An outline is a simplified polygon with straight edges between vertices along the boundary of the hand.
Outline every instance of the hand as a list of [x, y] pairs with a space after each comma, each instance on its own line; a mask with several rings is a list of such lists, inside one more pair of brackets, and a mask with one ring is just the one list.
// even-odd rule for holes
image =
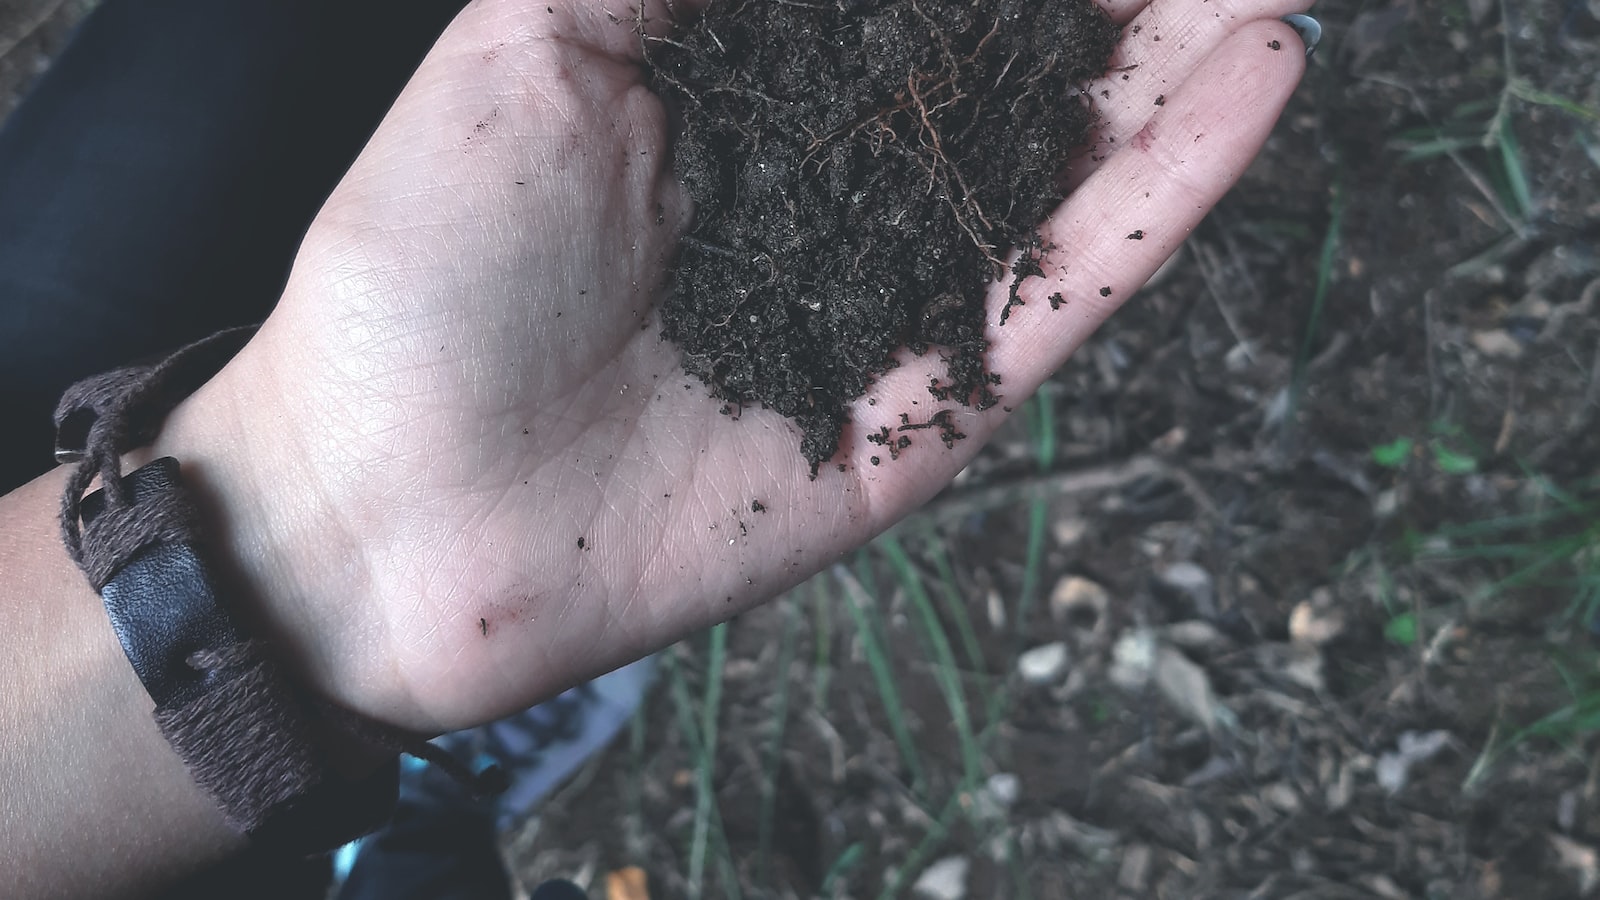
[[[908, 409], [936, 410], [925, 388], [939, 361], [909, 357], [857, 404], [840, 450], [845, 472], [826, 466], [813, 482], [786, 419], [752, 408], [736, 421], [677, 367], [675, 348], [662, 342], [652, 308], [691, 212], [667, 168], [667, 121], [645, 86], [626, 2], [479, 0], [451, 26], [321, 214], [302, 247], [286, 296], [255, 341], [175, 417], [163, 442], [183, 459], [196, 458], [230, 528], [229, 548], [258, 592], [264, 624], [286, 642], [307, 678], [349, 707], [418, 731], [453, 729], [506, 714], [775, 595], [918, 507], [961, 469], [1005, 415], [953, 406], [965, 442], [920, 441], [893, 463], [872, 468], [866, 434]], [[1303, 71], [1302, 45], [1276, 17], [1304, 9], [1303, 0], [1107, 0], [1113, 17], [1144, 26], [1127, 32], [1116, 64], [1139, 66], [1094, 88], [1109, 156], [1075, 174], [1082, 184], [1041, 230], [1048, 244], [1089, 248], [1069, 258], [1046, 257], [1046, 277], [1024, 282], [1025, 305], [998, 327], [1004, 285], [989, 296], [991, 362], [1012, 405], [1030, 394], [1181, 242], [1255, 155]], [[1072, 302], [1056, 312], [1043, 299], [1059, 290]], [[201, 437], [222, 422], [232, 427], [228, 440]]]

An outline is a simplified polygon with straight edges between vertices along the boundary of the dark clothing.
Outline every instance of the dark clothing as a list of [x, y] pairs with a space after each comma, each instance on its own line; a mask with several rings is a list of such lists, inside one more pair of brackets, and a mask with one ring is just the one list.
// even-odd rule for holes
[[[53, 466], [51, 412], [65, 387], [84, 376], [168, 352], [223, 327], [261, 320], [275, 303], [308, 224], [463, 0], [104, 0], [0, 131], [0, 415], [8, 425], [0, 447], [0, 491], [8, 491]], [[369, 842], [341, 896], [349, 900], [499, 900], [510, 896], [510, 882], [496, 854], [492, 817], [402, 816]], [[331, 876], [328, 861], [286, 859], [252, 851], [179, 887], [170, 897], [323, 898]]]
[[220, 328], [263, 319], [275, 301], [309, 222], [463, 0], [104, 0], [0, 131], [0, 413], [8, 424], [0, 448], [0, 493], [52, 467], [50, 414], [63, 389], [83, 376], [164, 353]]

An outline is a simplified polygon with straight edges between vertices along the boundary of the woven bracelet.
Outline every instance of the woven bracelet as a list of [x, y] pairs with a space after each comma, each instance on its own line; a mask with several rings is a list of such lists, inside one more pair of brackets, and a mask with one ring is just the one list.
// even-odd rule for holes
[[[318, 736], [334, 734], [371, 749], [422, 756], [471, 786], [478, 781], [463, 766], [419, 738], [337, 708], [294, 685], [267, 652], [267, 645], [249, 634], [220, 595], [204, 551], [199, 518], [184, 485], [177, 459], [161, 458], [124, 476], [120, 455], [153, 441], [167, 413], [224, 365], [254, 332], [253, 328], [225, 331], [184, 348], [157, 364], [116, 370], [78, 383], [67, 391], [56, 411], [57, 461], [76, 464], [63, 494], [61, 521], [66, 549], [100, 595], [130, 664], [155, 703], [154, 720], [195, 780], [216, 801], [230, 824], [257, 842], [304, 854], [328, 851], [379, 826], [393, 811], [399, 787], [396, 758], [362, 777], [347, 777], [333, 769]], [[96, 476], [102, 487], [84, 496]]]

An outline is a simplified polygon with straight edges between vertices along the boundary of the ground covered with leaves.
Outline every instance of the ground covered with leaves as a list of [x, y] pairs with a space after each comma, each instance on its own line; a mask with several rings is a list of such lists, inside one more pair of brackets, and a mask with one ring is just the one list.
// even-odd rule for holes
[[[1600, 670], [1594, 635], [1600, 580], [1600, 3], [1580, 1], [1321, 0], [1315, 9], [1329, 35], [1263, 156], [1170, 266], [1072, 359], [951, 488], [890, 536], [785, 597], [668, 653], [660, 685], [630, 733], [506, 843], [513, 867], [528, 884], [555, 874], [578, 878], [597, 897], [1279, 898], [1572, 898], [1600, 891]], [[0, 72], [38, 66], [14, 54], [0, 57]]]
[[527, 875], [588, 871], [599, 897], [608, 872], [640, 866], [655, 896], [1543, 898], [1585, 896], [1600, 882], [1600, 692], [1591, 609], [1600, 601], [1600, 257], [1600, 11], [1595, 4], [1325, 0], [1315, 9], [1329, 36], [1262, 158], [1170, 266], [1070, 362], [954, 486], [891, 536], [774, 604], [679, 648], [638, 730], [513, 845]]

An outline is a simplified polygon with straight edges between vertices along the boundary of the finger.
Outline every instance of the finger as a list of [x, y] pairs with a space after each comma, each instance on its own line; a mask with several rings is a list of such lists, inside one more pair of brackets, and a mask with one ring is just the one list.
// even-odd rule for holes
[[1124, 26], [1150, 5], [1151, 0], [1101, 0], [1098, 4], [1114, 22]]
[[[1012, 311], [1011, 320], [1023, 326], [991, 328], [993, 370], [1005, 373], [1008, 392], [1031, 392], [1153, 273], [1237, 180], [1260, 149], [1304, 72], [1305, 57], [1294, 30], [1279, 21], [1250, 22], [1232, 35], [1174, 92], [1168, 102], [1104, 162], [1099, 170], [1063, 204], [1041, 230], [1046, 246], [1055, 245], [1042, 262], [1046, 277], [1025, 281], [1019, 293], [1028, 305]], [[997, 321], [1006, 293], [998, 290], [990, 305], [990, 321]], [[1067, 307], [1054, 312], [1046, 299], [1059, 291]]]
[[1247, 23], [1302, 12], [1311, 6], [1311, 0], [1212, 0], [1202, 3], [1165, 3], [1147, 6], [1128, 26], [1112, 60], [1110, 73], [1090, 86], [1089, 97], [1100, 117], [1098, 140], [1094, 150], [1072, 166], [1070, 183], [1082, 183], [1108, 153], [1142, 129], [1177, 86], [1185, 82], [1227, 37]]

